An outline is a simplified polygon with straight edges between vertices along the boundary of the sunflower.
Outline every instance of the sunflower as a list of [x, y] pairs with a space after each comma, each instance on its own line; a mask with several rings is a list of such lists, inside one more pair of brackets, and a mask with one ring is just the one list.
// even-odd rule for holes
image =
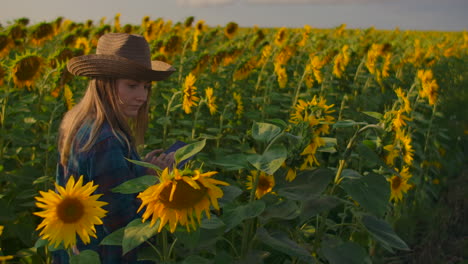
[[247, 78], [253, 70], [257, 67], [259, 60], [257, 56], [253, 56], [247, 61], [240, 65], [236, 71], [234, 72], [233, 79], [236, 80], [242, 80]]
[[0, 86], [3, 85], [5, 76], [6, 76], [6, 71], [1, 62], [0, 63]]
[[213, 88], [209, 87], [205, 90], [206, 97], [207, 99], [207, 104], [211, 115], [212, 115], [217, 112], [216, 98], [217, 97], [213, 96]]
[[278, 82], [280, 88], [285, 88], [287, 84], [288, 78], [288, 76], [286, 70], [284, 66], [275, 62], [274, 65], [274, 70], [277, 76]]
[[332, 113], [336, 110], [330, 110], [335, 104], [327, 105], [326, 103], [326, 99], [322, 98], [323, 97], [317, 98], [315, 95], [311, 100], [307, 102], [301, 99], [299, 100], [297, 104], [294, 108], [294, 112], [292, 113], [290, 119], [290, 123], [297, 124], [301, 122], [308, 122], [310, 127], [314, 127], [314, 133], [318, 135], [320, 134], [324, 135], [329, 133], [329, 124], [334, 122], [334, 117], [328, 114]]
[[44, 43], [45, 41], [49, 40], [54, 37], [55, 31], [54, 26], [50, 23], [42, 22], [44, 23], [40, 23], [36, 26], [34, 28], [31, 33], [31, 42], [35, 45], [40, 45]]
[[83, 37], [78, 37], [76, 40], [74, 45], [75, 49], [79, 49], [83, 50], [84, 54], [88, 54], [90, 52], [91, 48], [90, 44], [87, 38]]
[[202, 212], [210, 219], [210, 205], [219, 211], [218, 199], [223, 196], [223, 191], [216, 185], [229, 185], [228, 183], [210, 178], [218, 172], [214, 171], [202, 173], [198, 170], [193, 170], [185, 169], [181, 171], [175, 168], [170, 173], [167, 167], [161, 173], [159, 183], [148, 188], [137, 196], [143, 201], [138, 211], [139, 212], [146, 207], [142, 217], [143, 222], [151, 218], [150, 226], [153, 226], [158, 219], [160, 222], [158, 232], [160, 232], [165, 225], [169, 224], [170, 231], [173, 233], [178, 225], [185, 226], [188, 232], [197, 228], [197, 223], [200, 224]]
[[424, 98], [428, 97], [429, 105], [434, 105], [436, 101], [437, 100], [439, 87], [435, 79], [433, 79], [433, 75], [431, 70], [419, 70], [417, 75], [420, 80], [421, 84], [421, 90], [419, 91], [419, 95]]
[[73, 93], [71, 89], [68, 85], [65, 85], [64, 88], [64, 92], [63, 94], [68, 111], [69, 110], [75, 105], [75, 102], [73, 98]]
[[35, 80], [39, 78], [41, 74], [43, 68], [44, 62], [42, 58], [36, 55], [32, 54], [26, 54], [16, 59], [13, 63], [12, 70], [12, 76], [14, 84], [19, 88], [21, 88], [25, 86], [30, 87], [34, 84]]
[[5, 262], [14, 258], [14, 256], [10, 255], [6, 255], [8, 256], [0, 256], [0, 263], [3, 264], [8, 262]]
[[119, 32], [121, 30], [120, 19], [121, 14], [119, 13], [117, 13], [114, 17], [114, 32]]
[[195, 76], [191, 73], [186, 77], [184, 85], [183, 106], [184, 111], [188, 114], [192, 112], [192, 106], [197, 106], [197, 102], [201, 99], [200, 98], [196, 96], [196, 90], [197, 88], [193, 84], [197, 81], [196, 80]]
[[397, 88], [399, 89], [395, 89], [395, 92], [400, 100], [403, 102], [403, 108], [406, 113], [410, 113], [412, 109], [409, 100], [409, 96], [405, 94], [402, 90], [402, 88]]
[[225, 35], [230, 39], [232, 39], [237, 32], [238, 30], [238, 24], [234, 22], [229, 22], [226, 26], [224, 32]]
[[407, 182], [411, 177], [411, 176], [408, 171], [409, 169], [408, 167], [404, 167], [399, 173], [401, 176], [394, 175], [389, 179], [386, 180], [390, 182], [391, 193], [390, 200], [393, 201], [397, 202], [401, 201], [403, 197], [403, 193], [406, 193], [412, 186]]
[[346, 67], [350, 60], [348, 52], [349, 47], [348, 45], [344, 45], [342, 48], [341, 52], [335, 57], [334, 62], [333, 73], [336, 77], [341, 78], [343, 73], [344, 72]]
[[274, 41], [277, 46], [281, 46], [286, 42], [287, 36], [287, 32], [285, 27], [283, 27], [279, 29], [275, 36], [275, 40]]
[[8, 35], [4, 34], [0, 34], [0, 57], [2, 57], [7, 54], [9, 53], [11, 45], [12, 46], [13, 46], [13, 42], [12, 41], [9, 37]]
[[235, 113], [238, 119], [239, 118], [242, 116], [244, 109], [242, 98], [242, 96], [238, 93], [234, 92], [233, 95], [234, 101], [236, 102]]
[[260, 173], [257, 171], [250, 171], [251, 175], [247, 176], [247, 189], [251, 190], [253, 188], [256, 178], [259, 177], [257, 187], [255, 193], [255, 194], [258, 200], [259, 199], [265, 195], [265, 194], [270, 193], [275, 185], [275, 179], [273, 175], [269, 175], [262, 171]]
[[100, 220], [106, 215], [107, 211], [101, 208], [108, 203], [97, 200], [102, 194], [90, 195], [97, 189], [98, 185], [93, 185], [92, 181], [83, 186], [83, 177], [82, 175], [76, 183], [72, 175], [66, 184], [65, 188], [56, 184], [57, 193], [51, 190], [47, 192], [40, 191], [41, 197], [34, 197], [37, 201], [36, 206], [45, 210], [34, 214], [45, 219], [38, 225], [37, 230], [42, 229], [40, 235], [42, 239], [46, 239], [56, 247], [63, 241], [66, 248], [76, 245], [76, 233], [80, 236], [81, 240], [86, 244], [90, 243], [90, 236], [96, 237], [96, 231], [94, 225], [100, 225], [104, 223]]

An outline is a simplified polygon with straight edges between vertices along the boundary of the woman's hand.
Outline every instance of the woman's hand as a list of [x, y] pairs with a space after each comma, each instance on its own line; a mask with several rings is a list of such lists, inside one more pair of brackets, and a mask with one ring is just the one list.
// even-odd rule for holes
[[175, 160], [174, 157], [175, 152], [165, 153], [161, 153], [165, 150], [161, 149], [157, 149], [148, 153], [145, 157], [143, 161], [154, 164], [155, 165], [162, 169], [164, 169], [173, 165]]

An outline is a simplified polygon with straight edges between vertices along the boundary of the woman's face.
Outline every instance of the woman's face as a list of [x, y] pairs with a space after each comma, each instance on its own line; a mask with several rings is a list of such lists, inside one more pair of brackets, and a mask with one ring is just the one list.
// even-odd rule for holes
[[145, 81], [139, 81], [128, 79], [117, 79], [116, 83], [117, 85], [117, 103], [126, 117], [128, 118], [137, 116], [139, 110], [142, 106], [147, 100], [148, 92], [151, 86], [151, 82]]

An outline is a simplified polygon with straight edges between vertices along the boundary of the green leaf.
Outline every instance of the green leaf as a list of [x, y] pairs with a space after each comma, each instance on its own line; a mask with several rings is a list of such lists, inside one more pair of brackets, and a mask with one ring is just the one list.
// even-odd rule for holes
[[330, 182], [334, 176], [332, 171], [328, 169], [321, 169], [310, 170], [306, 170], [298, 172], [295, 180], [288, 184], [284, 187], [278, 187], [277, 191], [279, 195], [293, 200], [300, 201], [311, 199], [318, 196], [323, 192]]
[[123, 227], [119, 229], [106, 236], [100, 243], [100, 245], [116, 245], [121, 246], [122, 244], [123, 239], [125, 230], [125, 227]]
[[220, 188], [222, 189], [223, 193], [223, 197], [221, 197], [218, 201], [220, 207], [224, 207], [227, 204], [231, 202], [235, 199], [240, 195], [241, 195], [243, 191], [238, 187], [236, 186], [231, 185], [227, 186], [221, 186]]
[[151, 175], [146, 175], [130, 180], [129, 180], [112, 189], [113, 192], [125, 194], [129, 194], [141, 192], [145, 190], [149, 187], [157, 183], [159, 179], [155, 176]]
[[312, 256], [311, 258], [311, 253], [291, 239], [284, 233], [277, 232], [269, 234], [267, 230], [261, 227], [257, 229], [256, 236], [259, 241], [269, 246], [274, 249], [287, 255], [292, 256], [300, 257], [305, 260], [309, 263], [314, 263]]
[[144, 162], [142, 161], [134, 160], [126, 158], [125, 157], [126, 161], [127, 159], [128, 161], [141, 166], [148, 168], [154, 169], [156, 171], [161, 171], [163, 170], [159, 167], [151, 163]]
[[281, 128], [275, 125], [267, 123], [254, 122], [253, 126], [252, 127], [252, 136], [256, 141], [261, 142], [266, 144], [270, 142], [277, 136], [281, 133]]
[[98, 253], [92, 250], [83, 250], [85, 251], [81, 251], [78, 255], [73, 255], [70, 259], [70, 264], [99, 264], [101, 263], [100, 260]]
[[366, 162], [368, 167], [374, 167], [378, 165], [385, 166], [387, 166], [385, 164], [375, 152], [369, 147], [365, 144], [362, 143], [358, 145], [356, 149], [359, 154], [360, 158], [361, 161], [365, 161]]
[[204, 229], [217, 229], [221, 227], [225, 226], [224, 222], [220, 219], [217, 217], [213, 215], [211, 215], [210, 219], [206, 218], [202, 219], [200, 227]]
[[322, 252], [325, 257], [329, 262], [331, 264], [356, 264], [371, 263], [369, 257], [363, 248], [357, 244], [351, 241], [347, 241], [338, 245], [331, 245], [331, 243], [323, 243]]
[[296, 218], [299, 215], [300, 211], [299, 212], [299, 207], [295, 201], [289, 200], [284, 200], [280, 202], [280, 203], [268, 206], [265, 210], [261, 215], [262, 220], [266, 222], [267, 220], [274, 219], [284, 219], [288, 220]]
[[175, 157], [174, 155], [177, 164], [193, 156], [199, 152], [203, 149], [206, 143], [206, 139], [203, 139], [203, 140], [189, 144], [185, 146], [180, 148], [175, 152]]
[[183, 262], [180, 263], [183, 264], [210, 264], [211, 262], [212, 261], [205, 258], [196, 255], [192, 255], [186, 258], [185, 258]]
[[223, 157], [212, 162], [211, 163], [211, 164], [222, 167], [224, 171], [235, 171], [243, 169], [250, 168], [249, 163], [247, 160], [248, 155], [242, 154], [231, 154], [233, 155], [229, 155], [223, 156]]
[[333, 196], [327, 196], [323, 197], [317, 198], [307, 200], [303, 202], [303, 204], [301, 212], [301, 222], [305, 222], [309, 219], [317, 215], [322, 212], [333, 209], [334, 208], [339, 204], [340, 204], [340, 200], [337, 198]]
[[360, 173], [352, 169], [344, 169], [342, 172], [341, 177], [343, 178], [358, 179], [362, 177], [363, 177]]
[[150, 227], [150, 221], [142, 223], [140, 218], [138, 218], [129, 223], [125, 228], [122, 242], [123, 254], [125, 254], [131, 250], [138, 246], [156, 234], [157, 234], [157, 230], [159, 226], [159, 221], [152, 227]]
[[261, 155], [250, 155], [247, 159], [255, 168], [268, 174], [273, 175], [281, 166], [287, 157], [287, 151], [285, 147], [281, 145], [274, 145], [266, 151]]
[[381, 113], [375, 112], [361, 112], [363, 113], [378, 120], [381, 120], [383, 116]]
[[345, 178], [340, 185], [348, 194], [364, 208], [377, 216], [383, 216], [387, 209], [388, 202], [390, 195], [390, 191], [389, 184], [386, 180], [384, 176], [375, 173], [371, 173], [367, 175], [360, 178]]
[[340, 120], [333, 124], [333, 127], [334, 129], [339, 128], [343, 128], [350, 127], [358, 125], [367, 125], [367, 123], [365, 122], [357, 122], [353, 120]]
[[236, 207], [232, 206], [227, 206], [224, 213], [222, 217], [223, 222], [226, 224], [226, 232], [241, 223], [245, 220], [259, 216], [265, 209], [266, 206], [264, 201], [260, 200], [256, 200], [247, 204]]
[[371, 215], [364, 215], [362, 218], [362, 222], [366, 228], [375, 239], [388, 246], [394, 248], [402, 250], [410, 250], [406, 243], [397, 235], [389, 224], [385, 221], [377, 218]]

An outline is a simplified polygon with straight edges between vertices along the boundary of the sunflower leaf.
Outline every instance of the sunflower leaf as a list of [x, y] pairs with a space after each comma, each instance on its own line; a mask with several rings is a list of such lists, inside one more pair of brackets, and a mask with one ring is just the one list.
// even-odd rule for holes
[[127, 161], [128, 159], [128, 161], [141, 166], [148, 168], [154, 169], [156, 171], [161, 171], [163, 170], [159, 167], [153, 164], [146, 162], [125, 158]]
[[156, 184], [157, 180], [159, 179], [155, 176], [151, 175], [146, 175], [130, 180], [129, 180], [112, 189], [113, 192], [125, 194], [131, 194], [141, 192], [145, 190], [150, 186]]
[[315, 263], [311, 256], [311, 253], [291, 239], [284, 233], [277, 232], [269, 234], [265, 228], [261, 227], [257, 229], [256, 236], [258, 240], [276, 250], [288, 255], [298, 257], [308, 263]]
[[106, 236], [100, 243], [100, 245], [115, 245], [119, 246], [122, 245], [122, 241], [124, 236], [125, 227], [123, 227], [119, 229]]
[[375, 173], [371, 173], [367, 175], [360, 178], [350, 178], [348, 177], [344, 179], [340, 186], [344, 189], [349, 196], [367, 210], [377, 216], [383, 216], [387, 210], [387, 206], [390, 195], [390, 190], [389, 185], [384, 176]]
[[159, 226], [159, 221], [154, 226], [150, 227], [150, 221], [143, 223], [139, 217], [128, 224], [125, 228], [122, 243], [123, 254], [125, 254], [138, 246], [143, 243], [148, 239], [157, 234], [157, 230]]
[[332, 264], [354, 264], [371, 263], [369, 257], [366, 253], [364, 249], [358, 244], [350, 241], [342, 242], [335, 243], [326, 241], [328, 242], [323, 244], [321, 250], [326, 259]]
[[266, 144], [270, 142], [277, 136], [281, 133], [281, 128], [275, 125], [267, 123], [255, 122], [254, 123], [252, 127], [252, 136], [255, 140]]
[[281, 166], [286, 159], [288, 154], [286, 148], [281, 145], [274, 145], [266, 151], [261, 155], [250, 155], [247, 159], [255, 168], [268, 174], [273, 175]]
[[76, 255], [73, 255], [70, 259], [70, 264], [96, 264], [101, 263], [100, 260], [98, 253], [92, 250], [83, 250], [85, 251], [81, 251], [80, 254]]
[[206, 139], [203, 139], [203, 140], [189, 144], [186, 145], [180, 148], [175, 152], [175, 157], [174, 155], [177, 164], [193, 156], [199, 152], [203, 149], [206, 143]]
[[385, 221], [377, 218], [371, 215], [364, 215], [362, 218], [362, 222], [366, 228], [374, 238], [382, 243], [386, 246], [402, 250], [410, 250], [407, 244], [397, 235], [389, 224]]
[[256, 200], [245, 205], [242, 205], [235, 207], [235, 205], [230, 205], [225, 207], [225, 212], [222, 217], [222, 221], [226, 224], [226, 228], [225, 232], [227, 232], [231, 229], [243, 222], [244, 220], [256, 217], [260, 215], [264, 211], [266, 206], [264, 201], [260, 200]]

